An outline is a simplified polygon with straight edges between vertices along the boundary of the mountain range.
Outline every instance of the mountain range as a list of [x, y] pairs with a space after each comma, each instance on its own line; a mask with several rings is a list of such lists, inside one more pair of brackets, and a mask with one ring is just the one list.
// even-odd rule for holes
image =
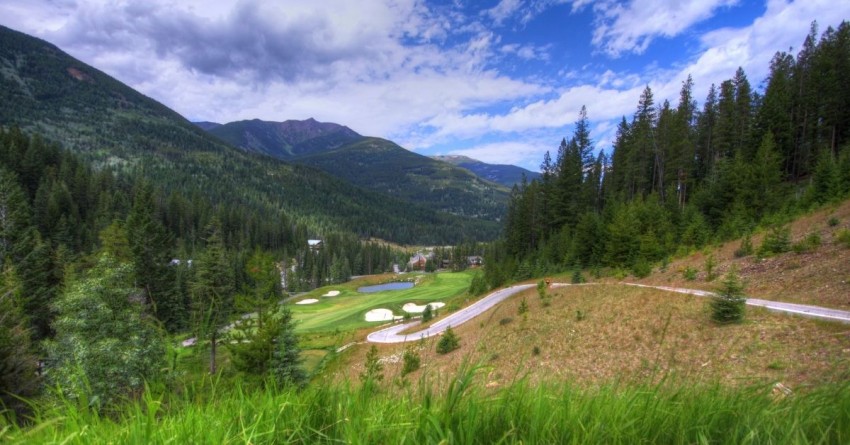
[[[287, 153], [300, 156], [316, 152], [318, 146], [357, 154], [356, 147], [345, 145], [369, 140], [339, 125], [336, 132], [326, 132], [323, 124], [287, 132], [288, 138], [280, 139], [273, 131], [255, 137], [253, 150], [239, 149], [193, 124], [174, 111], [100, 71], [70, 56], [52, 44], [0, 25], [0, 126], [17, 126], [27, 133], [39, 135], [76, 153], [96, 168], [111, 168], [116, 174], [137, 175], [146, 179], [167, 193], [204, 197], [214, 205], [256, 210], [263, 214], [273, 214], [280, 208], [318, 233], [332, 229], [350, 231], [363, 236], [375, 236], [402, 243], [450, 243], [465, 239], [493, 239], [500, 230], [498, 221], [505, 204], [506, 192], [469, 174], [469, 184], [450, 183], [441, 176], [432, 181], [415, 175], [404, 186], [416, 187], [428, 198], [416, 199], [416, 192], [394, 193], [378, 181], [361, 186], [348, 182], [345, 174], [330, 175], [311, 166], [327, 162], [319, 158], [297, 164], [280, 160]], [[470, 211], [456, 206], [458, 196], [485, 203]], [[258, 147], [278, 140], [277, 151], [267, 152]], [[375, 145], [386, 145], [395, 150], [394, 144], [359, 144], [373, 151]], [[463, 187], [476, 193], [456, 193], [455, 187]], [[218, 131], [228, 127], [207, 123]]]
[[209, 123], [197, 123], [203, 128], [227, 142], [248, 151], [267, 155], [290, 162], [314, 167], [362, 187], [421, 204], [438, 211], [488, 220], [498, 220], [504, 213], [508, 190], [503, 186], [483, 178], [466, 169], [409, 151], [391, 141], [379, 138], [363, 136], [340, 124], [318, 122], [312, 118], [302, 121], [268, 122], [255, 119], [228, 123], [216, 126]]
[[498, 164], [490, 164], [464, 156], [458, 155], [438, 155], [431, 158], [454, 165], [468, 170], [480, 177], [487, 180], [507, 187], [511, 187], [516, 184], [520, 184], [524, 175], [527, 181], [531, 181], [537, 179], [542, 175], [538, 172], [534, 172], [514, 165]]

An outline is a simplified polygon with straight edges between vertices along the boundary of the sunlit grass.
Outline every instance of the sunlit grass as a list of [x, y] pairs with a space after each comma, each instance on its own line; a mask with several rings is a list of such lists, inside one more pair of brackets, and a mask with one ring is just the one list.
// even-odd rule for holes
[[531, 385], [521, 379], [493, 393], [475, 384], [476, 368], [464, 364], [458, 373], [435, 385], [425, 384], [390, 391], [386, 386], [370, 393], [353, 384], [313, 385], [304, 390], [253, 390], [240, 384], [224, 385], [215, 382], [165, 398], [149, 395], [109, 415], [100, 415], [67, 402], [53, 408], [37, 409], [32, 427], [0, 424], [0, 442], [13, 444], [98, 443], [143, 444], [174, 443], [385, 443], [390, 444], [451, 443], [473, 444], [516, 443], [600, 443], [611, 444], [654, 443], [677, 444], [708, 443], [847, 443], [850, 438], [850, 384], [833, 384], [789, 396], [773, 394], [770, 387], [757, 386], [735, 389], [718, 386], [696, 386], [665, 383], [654, 385], [622, 385], [613, 383], [587, 389], [562, 382]]

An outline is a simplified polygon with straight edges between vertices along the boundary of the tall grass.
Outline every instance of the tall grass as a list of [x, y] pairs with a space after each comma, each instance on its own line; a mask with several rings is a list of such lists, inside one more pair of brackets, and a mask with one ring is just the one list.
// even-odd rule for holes
[[312, 443], [395, 444], [446, 443], [469, 444], [530, 443], [582, 444], [589, 443], [620, 444], [645, 443], [683, 444], [828, 443], [850, 443], [850, 384], [829, 385], [781, 398], [772, 395], [769, 387], [753, 387], [744, 389], [664, 383], [659, 386], [627, 386], [614, 383], [594, 389], [580, 389], [564, 382], [532, 387], [522, 380], [496, 391], [478, 385], [474, 368], [467, 366], [437, 389], [427, 383], [401, 390], [364, 391], [353, 385], [314, 385], [304, 390], [250, 390], [238, 384], [224, 388], [209, 387], [206, 396], [188, 391], [178, 398], [169, 400], [149, 394], [107, 417], [66, 402], [55, 408], [37, 410], [32, 424], [24, 427], [0, 422], [0, 443], [76, 444], [99, 443], [133, 444], [184, 443]]

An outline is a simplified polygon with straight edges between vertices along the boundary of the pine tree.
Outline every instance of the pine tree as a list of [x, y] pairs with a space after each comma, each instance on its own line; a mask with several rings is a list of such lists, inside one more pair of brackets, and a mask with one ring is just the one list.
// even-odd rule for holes
[[736, 270], [732, 269], [726, 275], [721, 286], [718, 290], [718, 294], [710, 299], [710, 305], [712, 318], [716, 323], [723, 324], [738, 323], [743, 320], [745, 313], [746, 298], [744, 295], [744, 287], [739, 278]]
[[137, 286], [144, 289], [154, 309], [158, 319], [163, 322], [168, 330], [173, 332], [185, 326], [186, 313], [181, 296], [175, 287], [176, 279], [175, 272], [169, 265], [172, 255], [173, 241], [161, 222], [154, 217], [155, 205], [152, 189], [145, 182], [136, 186], [132, 209], [127, 219], [126, 229]]
[[10, 410], [15, 416], [19, 417], [26, 413], [28, 407], [25, 400], [37, 395], [40, 384], [40, 378], [37, 374], [38, 359], [34, 353], [26, 321], [15, 293], [14, 275], [9, 267], [0, 276], [0, 419], [5, 414], [3, 410]]
[[206, 249], [201, 256], [195, 263], [194, 279], [190, 285], [190, 291], [192, 298], [193, 324], [198, 335], [204, 334], [210, 337], [210, 374], [216, 374], [216, 344], [218, 336], [218, 331], [226, 322], [232, 311], [235, 291], [233, 273], [227, 258], [219, 221], [215, 219], [207, 227]]
[[280, 385], [292, 385], [300, 387], [307, 383], [308, 377], [301, 364], [300, 349], [298, 337], [295, 333], [295, 323], [288, 308], [284, 306], [279, 312], [280, 316], [277, 322], [279, 326], [279, 333], [276, 338], [271, 365], [271, 370], [274, 380]]
[[116, 265], [113, 258], [102, 254], [96, 267], [87, 273], [83, 279], [72, 284], [56, 302], [57, 317], [54, 323], [56, 340], [47, 344], [51, 367], [47, 374], [51, 382], [62, 390], [71, 400], [87, 400], [91, 404], [103, 406], [112, 404], [125, 397], [138, 396], [144, 388], [145, 382], [158, 380], [164, 364], [165, 345], [160, 332], [148, 317], [142, 303], [144, 299], [138, 289], [131, 287], [131, 268], [125, 265]]
[[437, 344], [436, 348], [436, 352], [440, 354], [446, 354], [458, 348], [459, 348], [459, 338], [455, 333], [450, 326], [446, 328]]

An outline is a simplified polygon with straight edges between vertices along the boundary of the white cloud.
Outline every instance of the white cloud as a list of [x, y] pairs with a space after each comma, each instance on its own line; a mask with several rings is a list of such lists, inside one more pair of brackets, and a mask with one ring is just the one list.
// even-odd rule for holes
[[616, 57], [625, 52], [643, 53], [651, 42], [658, 37], [673, 37], [699, 22], [711, 17], [717, 9], [734, 5], [739, 0], [632, 0], [626, 4], [607, 0], [594, 3], [594, 10], [597, 15], [597, 27], [594, 32], [592, 43], [610, 55]]

